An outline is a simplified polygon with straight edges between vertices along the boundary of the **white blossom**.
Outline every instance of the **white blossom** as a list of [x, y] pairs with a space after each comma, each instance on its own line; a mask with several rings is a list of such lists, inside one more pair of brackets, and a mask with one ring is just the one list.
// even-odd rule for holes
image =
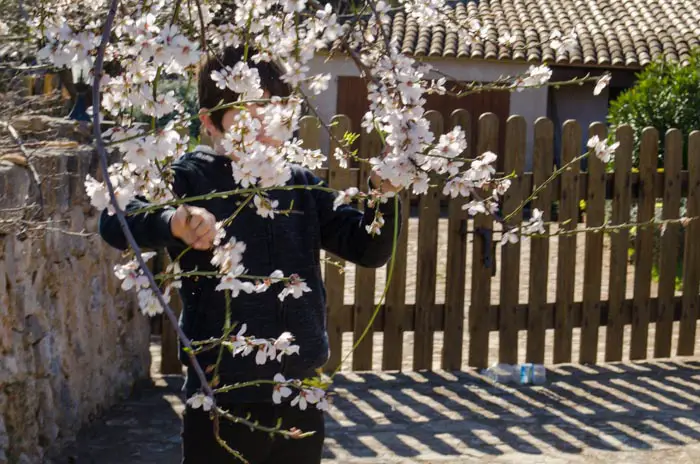
[[575, 29], [572, 29], [570, 33], [563, 37], [561, 32], [557, 30], [553, 31], [550, 37], [550, 46], [555, 50], [568, 53], [573, 53], [577, 49], [578, 45], [578, 38]]
[[254, 204], [256, 208], [256, 213], [264, 218], [268, 218], [273, 219], [277, 210], [278, 204], [279, 206], [279, 201], [256, 195], [254, 198]]
[[593, 93], [595, 96], [600, 95], [603, 90], [608, 86], [611, 80], [611, 74], [607, 73], [605, 73], [597, 80]]
[[305, 410], [309, 404], [316, 405], [316, 408], [320, 410], [328, 410], [329, 406], [327, 400], [326, 395], [324, 390], [314, 387], [301, 387], [297, 396], [290, 403], [291, 406], [298, 406], [300, 410]]
[[528, 87], [538, 87], [546, 84], [551, 79], [552, 71], [547, 65], [541, 65], [539, 66], [530, 66], [524, 77], [517, 79], [515, 86], [518, 91], [520, 91]]
[[295, 274], [292, 274], [289, 279], [284, 288], [277, 297], [283, 302], [285, 298], [290, 295], [296, 299], [300, 298], [304, 293], [312, 291], [308, 286], [305, 281]]
[[344, 205], [350, 204], [354, 199], [360, 192], [358, 188], [354, 187], [349, 188], [338, 192], [334, 200], [333, 209], [336, 210], [339, 206]]
[[323, 162], [328, 158], [319, 150], [304, 149], [302, 146], [303, 141], [295, 138], [294, 140], [286, 141], [280, 149], [281, 153], [289, 162], [299, 164], [306, 167], [311, 170], [319, 169], [323, 166]]
[[225, 238], [227, 234], [224, 225], [224, 221], [220, 221], [215, 224], [216, 233], [213, 242], [214, 247], [218, 247]]
[[535, 207], [532, 211], [531, 216], [527, 223], [523, 224], [522, 229], [522, 233], [525, 235], [541, 234], [545, 234], [546, 231], [544, 225], [543, 212]]
[[365, 227], [366, 231], [371, 235], [381, 235], [381, 229], [385, 222], [381, 214], [377, 213], [374, 218], [373, 222]]
[[86, 192], [90, 199], [91, 205], [97, 209], [102, 210], [108, 207], [110, 203], [108, 192], [106, 186], [102, 183], [98, 181], [88, 174], [86, 177], [85, 184]]
[[293, 336], [290, 332], [284, 332], [277, 338], [271, 346], [270, 350], [270, 358], [275, 358], [276, 356], [277, 361], [281, 361], [282, 356], [287, 355], [295, 354], [299, 354], [300, 346], [292, 343], [295, 340]]
[[227, 66], [218, 71], [213, 71], [211, 75], [212, 79], [221, 90], [227, 88], [240, 95], [241, 100], [259, 99], [263, 97], [263, 92], [260, 86], [260, 77], [257, 69], [249, 67], [247, 63], [242, 61], [235, 64], [233, 67]]
[[239, 296], [240, 292], [251, 293], [256, 289], [252, 282], [240, 280], [239, 277], [247, 271], [240, 263], [237, 267], [222, 277], [220, 282], [216, 289], [217, 291], [228, 290], [231, 292], [231, 297], [235, 298]]
[[278, 373], [272, 378], [276, 383], [273, 387], [273, 392], [272, 399], [275, 404], [280, 404], [283, 398], [287, 398], [292, 394], [292, 390], [287, 386], [287, 382], [283, 375]]
[[218, 267], [223, 274], [228, 274], [235, 269], [238, 268], [242, 261], [242, 256], [246, 249], [246, 244], [243, 242], [238, 240], [234, 237], [231, 238], [225, 245], [215, 248], [212, 259], [210, 260], [211, 264]]
[[269, 277], [265, 279], [261, 282], [257, 282], [255, 286], [255, 293], [261, 293], [265, 291], [270, 288], [270, 286], [280, 281], [284, 278], [284, 273], [280, 270], [276, 270], [271, 273]]
[[[126, 291], [130, 290], [133, 288], [137, 289], [149, 287], [149, 283], [148, 279], [144, 274], [139, 265], [136, 259], [132, 259], [132, 260], [123, 265], [118, 264], [114, 266], [114, 273], [117, 278], [122, 281], [121, 288]], [[142, 258], [146, 263], [156, 255], [155, 252], [144, 252], [142, 254]]]
[[502, 247], [508, 244], [515, 243], [519, 242], [518, 230], [517, 226], [514, 228], [510, 228], [504, 231], [500, 243]]
[[515, 42], [517, 40], [517, 36], [513, 34], [506, 32], [506, 33], [500, 36], [499, 35], [498, 41], [499, 45], [508, 46], [512, 46]]
[[291, 333], [285, 332], [276, 339], [271, 339], [257, 338], [253, 336], [246, 336], [247, 325], [244, 323], [236, 335], [231, 336], [229, 340], [222, 343], [231, 350], [233, 357], [240, 356], [247, 356], [255, 352], [255, 361], [257, 365], [262, 365], [269, 361], [275, 360], [281, 362], [283, 356], [299, 354], [299, 346], [293, 344], [294, 338]]
[[143, 314], [152, 317], [157, 315], [163, 313], [163, 308], [158, 299], [155, 293], [149, 288], [144, 288], [140, 290], [137, 293], [139, 306]]
[[209, 412], [214, 405], [213, 399], [209, 396], [205, 395], [201, 393], [196, 393], [187, 400], [187, 404], [194, 409], [198, 409], [201, 408], [205, 411]]
[[311, 80], [309, 84], [309, 88], [314, 95], [318, 95], [323, 92], [328, 88], [331, 77], [331, 74], [320, 74], [311, 78]]
[[620, 146], [620, 142], [616, 142], [611, 145], [608, 145], [605, 140], [601, 140], [596, 134], [588, 140], [587, 145], [593, 154], [597, 157], [604, 163], [608, 163], [612, 158], [616, 149]]

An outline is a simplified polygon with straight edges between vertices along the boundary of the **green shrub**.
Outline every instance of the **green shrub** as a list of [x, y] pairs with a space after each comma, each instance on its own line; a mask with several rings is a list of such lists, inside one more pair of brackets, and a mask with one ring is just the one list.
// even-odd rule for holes
[[635, 86], [624, 92], [610, 104], [609, 121], [613, 127], [627, 123], [634, 129], [634, 150], [633, 159], [634, 165], [638, 167], [638, 150], [643, 129], [650, 126], [656, 128], [660, 133], [659, 154], [659, 167], [663, 167], [664, 143], [664, 133], [671, 128], [676, 128], [682, 131], [684, 138], [683, 167], [687, 169], [687, 138], [689, 133], [700, 128], [700, 49], [692, 51], [690, 61], [684, 66], [680, 63], [657, 61], [646, 67], [638, 76], [638, 80]]

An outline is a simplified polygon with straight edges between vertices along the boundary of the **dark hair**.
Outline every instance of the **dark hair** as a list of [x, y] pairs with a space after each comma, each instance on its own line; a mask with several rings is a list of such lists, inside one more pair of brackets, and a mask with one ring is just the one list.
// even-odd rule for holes
[[[223, 104], [233, 103], [239, 99], [239, 95], [227, 87], [223, 89], [219, 89], [211, 77], [212, 71], [218, 71], [227, 66], [234, 67], [238, 62], [243, 61], [244, 53], [243, 47], [225, 47], [222, 53], [208, 56], [199, 69], [198, 78], [198, 92], [200, 109], [205, 108], [211, 109]], [[290, 95], [291, 91], [290, 87], [281, 80], [281, 71], [275, 63], [262, 61], [257, 64], [249, 58], [257, 52], [249, 47], [247, 64], [251, 68], [256, 68], [260, 76], [262, 90], [268, 90], [271, 96], [285, 97]], [[210, 113], [211, 120], [219, 130], [223, 130], [222, 119], [227, 109], [220, 109]]]

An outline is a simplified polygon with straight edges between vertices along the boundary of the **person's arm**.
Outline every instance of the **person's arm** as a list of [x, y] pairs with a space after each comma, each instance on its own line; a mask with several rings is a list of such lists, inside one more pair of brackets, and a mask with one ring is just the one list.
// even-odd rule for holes
[[[134, 212], [153, 205], [141, 197], [137, 197], [129, 203], [125, 209], [127, 224], [138, 246], [144, 248], [181, 247], [192, 245], [194, 249], [202, 250], [210, 248], [215, 232], [215, 217], [205, 209], [188, 206], [181, 206], [176, 209], [172, 207], [166, 207], [150, 212], [138, 213]], [[107, 210], [103, 210], [99, 220], [99, 233], [106, 242], [113, 247], [122, 250], [129, 248], [129, 244], [124, 234], [117, 216], [109, 214]], [[174, 173], [173, 190], [178, 197], [185, 196], [189, 190], [187, 169], [180, 164], [173, 164]]]
[[[394, 198], [371, 209], [365, 202], [364, 212], [350, 205], [342, 205], [334, 210], [333, 205], [337, 193], [315, 189], [311, 190], [315, 197], [320, 225], [322, 248], [341, 258], [361, 266], [371, 268], [377, 268], [385, 265], [392, 255], [395, 223], [401, 226], [400, 207], [398, 219], [395, 216]], [[371, 235], [365, 228], [374, 221], [377, 210], [383, 216], [384, 223], [380, 234]], [[308, 171], [307, 175], [308, 185], [327, 185]]]
[[[181, 245], [183, 243], [174, 237], [171, 230], [171, 220], [176, 208], [169, 207], [151, 212], [134, 214], [133, 212], [153, 205], [141, 197], [137, 197], [129, 203], [125, 209], [126, 216], [125, 218], [130, 230], [139, 246], [143, 248], [157, 248]], [[107, 210], [103, 210], [99, 219], [99, 232], [102, 238], [111, 246], [121, 250], [129, 249], [129, 244], [124, 234], [117, 216], [109, 214]]]

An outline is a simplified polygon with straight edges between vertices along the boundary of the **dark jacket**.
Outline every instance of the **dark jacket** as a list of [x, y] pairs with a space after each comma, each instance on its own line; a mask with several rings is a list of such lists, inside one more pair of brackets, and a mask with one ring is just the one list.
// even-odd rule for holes
[[[320, 248], [363, 267], [380, 267], [390, 259], [394, 232], [394, 201], [379, 206], [386, 221], [380, 235], [372, 237], [364, 228], [374, 220], [375, 210], [366, 208], [364, 213], [348, 205], [332, 209], [336, 194], [315, 189], [294, 189], [287, 191], [275, 190], [270, 192], [271, 197], [279, 201], [278, 210], [293, 209], [289, 215], [276, 215], [274, 219], [266, 219], [259, 216], [252, 207], [245, 207], [227, 229], [227, 240], [233, 236], [247, 244], [243, 259], [249, 275], [267, 275], [279, 268], [286, 275], [297, 272], [312, 290], [298, 299], [288, 296], [282, 303], [277, 296], [283, 284], [278, 282], [263, 294], [241, 294], [232, 300], [232, 321], [247, 324], [247, 335], [274, 339], [285, 331], [292, 332], [300, 349], [300, 353], [283, 357], [281, 363], [274, 360], [260, 366], [255, 364], [254, 355], [232, 357], [230, 351], [225, 351], [219, 372], [222, 385], [261, 379], [270, 379], [278, 372], [289, 378], [303, 378], [315, 375], [315, 370], [328, 361], [329, 349], [326, 327], [326, 301], [319, 256]], [[180, 293], [184, 304], [180, 324], [186, 335], [195, 341], [221, 336], [224, 327], [225, 299], [223, 291], [214, 291], [219, 279], [201, 278], [197, 280], [184, 278]], [[184, 156], [173, 164], [174, 176], [173, 188], [178, 197], [190, 197], [240, 188], [233, 179], [230, 159], [200, 150]], [[175, 209], [167, 208], [156, 212], [127, 215], [127, 221], [139, 246], [146, 248], [165, 248], [173, 259], [185, 249], [185, 244], [171, 234], [170, 221]], [[105, 241], [117, 249], [127, 249], [128, 245], [116, 217], [104, 211], [101, 216], [99, 230]], [[262, 402], [271, 401], [271, 385], [233, 390], [218, 400], [233, 403]], [[229, 217], [237, 208], [242, 197], [227, 197], [189, 203], [209, 210], [219, 222]], [[216, 271], [210, 263], [212, 252], [189, 251], [180, 259], [182, 270]], [[293, 165], [290, 185], [316, 185], [322, 182], [308, 170]], [[190, 366], [185, 387], [188, 397], [199, 389], [200, 382]], [[204, 368], [216, 362], [218, 348], [198, 355], [198, 360]], [[137, 198], [127, 206], [127, 214], [149, 204]], [[189, 365], [186, 353], [181, 352], [181, 361]]]

